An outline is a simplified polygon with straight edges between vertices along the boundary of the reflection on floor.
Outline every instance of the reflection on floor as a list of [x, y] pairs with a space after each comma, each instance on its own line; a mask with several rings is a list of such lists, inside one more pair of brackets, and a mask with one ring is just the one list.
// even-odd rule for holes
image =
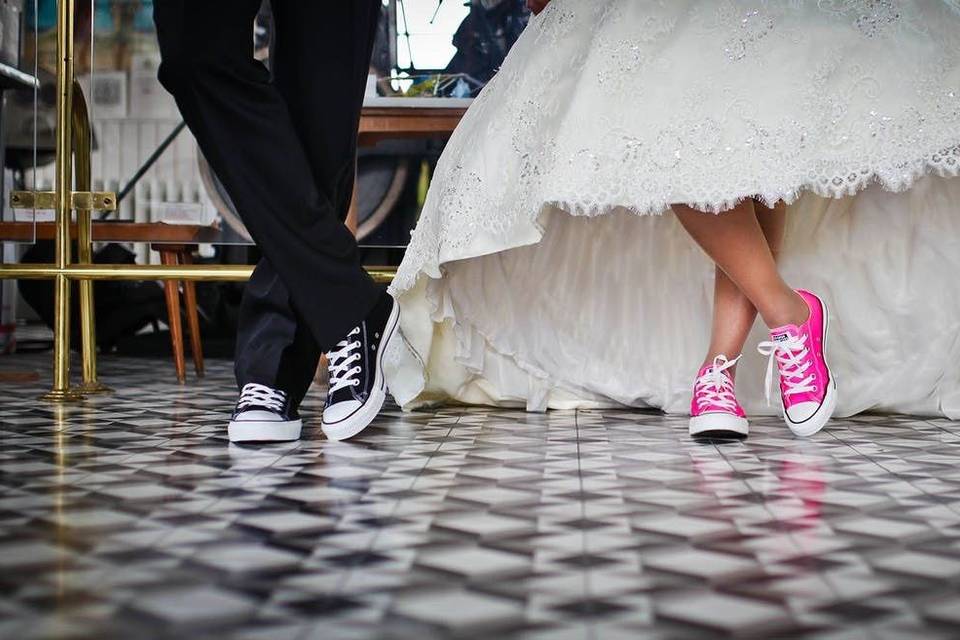
[[[326, 443], [313, 428], [299, 445], [228, 447], [222, 427], [234, 397], [228, 362], [214, 362], [203, 384], [182, 388], [170, 383], [169, 361], [103, 360], [104, 377], [119, 393], [60, 410], [32, 400], [42, 387], [5, 385], [0, 402], [0, 637], [318, 638], [682, 638], [727, 635], [836, 638], [949, 638], [960, 631], [960, 423], [876, 416], [841, 421], [812, 441], [795, 440], [775, 420], [758, 420], [749, 442], [699, 445], [686, 438], [684, 419], [637, 411], [548, 413], [456, 408], [408, 415], [390, 409], [362, 439], [350, 444]], [[3, 359], [2, 368], [46, 366], [46, 359], [19, 356]]]

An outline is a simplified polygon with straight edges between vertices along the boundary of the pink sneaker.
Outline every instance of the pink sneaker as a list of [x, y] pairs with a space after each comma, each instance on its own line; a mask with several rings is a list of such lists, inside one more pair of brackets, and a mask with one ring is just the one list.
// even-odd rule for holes
[[695, 381], [689, 426], [690, 436], [701, 438], [745, 438], [748, 434], [748, 423], [746, 416], [735, 395], [734, 382], [729, 372], [741, 357], [729, 361], [723, 354], [715, 357], [712, 364], [704, 365], [700, 370]]
[[810, 317], [800, 326], [788, 325], [771, 330], [771, 341], [759, 344], [759, 352], [770, 357], [766, 379], [767, 400], [769, 404], [774, 360], [778, 365], [784, 419], [794, 435], [808, 437], [820, 431], [831, 417], [837, 401], [837, 385], [824, 356], [828, 329], [828, 309], [820, 298], [810, 292], [798, 290], [798, 294], [804, 299], [810, 310]]

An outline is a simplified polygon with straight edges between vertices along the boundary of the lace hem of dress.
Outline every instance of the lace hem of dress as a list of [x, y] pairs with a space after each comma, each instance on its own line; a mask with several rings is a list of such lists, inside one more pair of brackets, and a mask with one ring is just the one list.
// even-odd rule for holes
[[705, 213], [719, 214], [731, 210], [747, 199], [756, 199], [771, 207], [781, 201], [791, 204], [797, 200], [802, 193], [808, 191], [822, 197], [836, 199], [855, 195], [873, 184], [878, 184], [887, 191], [896, 193], [908, 190], [920, 179], [928, 175], [943, 177], [954, 177], [960, 175], [960, 144], [938, 152], [927, 159], [914, 165], [903, 165], [892, 171], [853, 171], [810, 179], [802, 184], [793, 188], [781, 187], [759, 191], [753, 190], [713, 200], [701, 200], [666, 203], [659, 201], [637, 206], [627, 204], [614, 206], [590, 204], [579, 200], [563, 200], [549, 203], [573, 215], [584, 216], [602, 215], [619, 207], [640, 215], [657, 215], [667, 212], [673, 205], [683, 205]]
[[[481, 402], [490, 406], [522, 408], [530, 412], [544, 412], [551, 408], [572, 409], [605, 409], [631, 407], [646, 408], [652, 406], [644, 402], [604, 396], [551, 374], [523, 358], [518, 351], [501, 344], [476, 324], [459, 318], [442, 300], [444, 294], [433, 287], [442, 283], [433, 279], [423, 293], [431, 321], [438, 326], [448, 321], [457, 343], [455, 361], [473, 376], [484, 379], [483, 361], [491, 354], [508, 361], [528, 378], [524, 396], [515, 396], [508, 399], [491, 397], [488, 402]], [[413, 345], [404, 340], [387, 354], [395, 371], [401, 370], [405, 357], [415, 360], [415, 366], [423, 376], [415, 391], [395, 397], [405, 411], [441, 406], [450, 400], [446, 394], [435, 395], [425, 391], [431, 387], [429, 364]]]
[[[711, 199], [694, 199], [682, 198], [676, 201], [630, 197], [621, 199], [567, 197], [543, 198], [538, 201], [526, 200], [510, 215], [506, 216], [493, 200], [478, 193], [475, 185], [458, 198], [462, 207], [464, 198], [473, 197], [490, 210], [478, 210], [476, 203], [472, 207], [470, 229], [458, 228], [457, 233], [456, 261], [509, 250], [528, 243], [516, 243], [509, 240], [510, 230], [535, 226], [538, 243], [543, 233], [539, 220], [545, 207], [555, 207], [573, 216], [594, 217], [625, 209], [637, 215], [661, 215], [676, 205], [684, 205], [705, 213], [720, 215], [748, 199], [754, 198], [771, 207], [781, 200], [792, 205], [805, 190], [826, 198], [841, 198], [855, 195], [872, 184], [878, 184], [887, 191], [904, 192], [923, 176], [934, 175], [946, 178], [960, 176], [960, 143], [947, 147], [915, 163], [903, 163], [887, 170], [860, 170], [810, 177], [798, 184], [784, 185], [764, 185], [763, 189], [748, 188]], [[445, 198], [440, 198], [440, 207], [433, 201], [412, 236], [405, 257], [390, 287], [390, 294], [399, 296], [413, 287], [422, 274], [442, 274], [442, 266], [451, 260], [440, 258], [446, 237], [442, 230], [449, 228], [449, 224], [441, 218], [447, 213], [442, 206]], [[503, 239], [503, 244], [491, 251], [472, 246], [478, 231], [488, 231]], [[455, 179], [445, 187], [447, 192], [460, 188]], [[457, 217], [461, 222], [464, 217], [461, 210]], [[431, 216], [439, 216], [441, 220], [432, 220]], [[513, 221], [508, 226], [503, 220]]]

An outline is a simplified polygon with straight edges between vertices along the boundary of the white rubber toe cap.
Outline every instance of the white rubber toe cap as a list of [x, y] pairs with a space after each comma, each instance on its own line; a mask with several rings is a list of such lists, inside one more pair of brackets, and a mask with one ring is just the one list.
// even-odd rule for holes
[[376, 388], [364, 404], [354, 400], [341, 402], [326, 408], [323, 415], [322, 429], [328, 439], [336, 441], [349, 439], [361, 433], [376, 417], [385, 402], [385, 392]]
[[831, 418], [837, 403], [837, 390], [835, 384], [831, 384], [828, 388], [822, 403], [808, 402], [798, 403], [786, 410], [784, 415], [787, 425], [794, 434], [801, 437], [809, 437], [820, 431]]
[[323, 424], [327, 425], [334, 424], [341, 422], [350, 416], [356, 413], [361, 406], [360, 402], [356, 400], [350, 400], [334, 404], [325, 408], [323, 414]]
[[803, 402], [791, 406], [787, 411], [787, 418], [794, 423], [801, 423], [810, 419], [817, 411], [822, 406], [818, 403], [812, 402]]

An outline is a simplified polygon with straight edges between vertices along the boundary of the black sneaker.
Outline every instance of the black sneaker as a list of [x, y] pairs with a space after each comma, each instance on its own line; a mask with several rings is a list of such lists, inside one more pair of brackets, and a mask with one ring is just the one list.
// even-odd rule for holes
[[248, 442], [291, 441], [300, 439], [302, 422], [295, 408], [291, 408], [288, 393], [261, 384], [249, 383], [243, 387], [235, 410], [228, 427], [228, 434], [230, 442]]
[[386, 384], [383, 371], [383, 354], [396, 333], [399, 320], [399, 306], [386, 292], [382, 299], [363, 323], [351, 331], [337, 346], [337, 350], [327, 354], [330, 377], [326, 404], [323, 414], [322, 429], [330, 440], [344, 440], [357, 435], [369, 425], [381, 410], [386, 398]]

